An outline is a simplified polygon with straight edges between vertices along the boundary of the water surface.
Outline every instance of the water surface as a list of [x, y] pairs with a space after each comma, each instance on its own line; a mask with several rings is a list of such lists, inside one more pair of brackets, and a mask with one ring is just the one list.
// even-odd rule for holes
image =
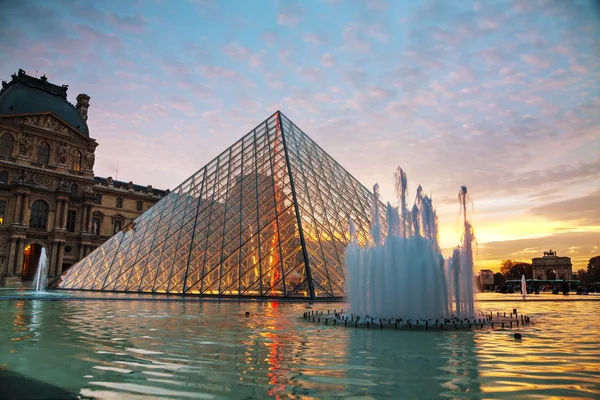
[[[2, 386], [2, 398], [23, 398], [24, 389], [42, 394], [58, 389], [67, 398], [78, 395], [107, 399], [148, 399], [157, 398], [190, 399], [337, 398], [553, 398], [600, 398], [600, 301], [577, 301], [577, 296], [569, 296], [569, 302], [552, 295], [537, 297], [548, 301], [522, 301], [515, 297], [481, 294], [476, 309], [491, 312], [519, 309], [520, 313], [530, 315], [535, 324], [519, 329], [524, 338], [520, 341], [513, 340], [513, 331], [427, 332], [360, 330], [306, 323], [300, 316], [309, 306], [305, 304], [274, 302], [216, 302], [114, 301], [80, 300], [52, 301], [32, 299], [0, 300], [0, 377], [11, 377], [12, 386]], [[323, 310], [344, 307], [339, 303], [311, 305]]]

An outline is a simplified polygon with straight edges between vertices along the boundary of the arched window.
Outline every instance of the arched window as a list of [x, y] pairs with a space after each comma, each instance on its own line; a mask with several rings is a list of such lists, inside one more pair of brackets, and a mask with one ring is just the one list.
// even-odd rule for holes
[[74, 150], [70, 155], [69, 164], [69, 168], [74, 171], [77, 172], [81, 171], [82, 165], [82, 155], [78, 150]]
[[138, 211], [142, 211], [142, 205], [143, 205], [142, 201], [138, 200], [136, 204], [136, 210]]
[[123, 199], [119, 197], [116, 200], [116, 207], [118, 208], [122, 208], [123, 206]]
[[30, 228], [41, 229], [46, 229], [47, 223], [48, 209], [48, 205], [44, 201], [40, 200], [36, 200], [31, 207], [30, 220], [29, 224]]
[[11, 134], [7, 133], [6, 133], [4, 134], [3, 134], [0, 140], [0, 155], [8, 157], [11, 157], [13, 153], [14, 145], [14, 138]]
[[78, 193], [78, 185], [74, 183], [72, 185], [71, 183], [70, 191], [72, 195], [76, 196]]
[[49, 144], [45, 142], [41, 142], [41, 143], [38, 148], [38, 162], [41, 164], [46, 165], [49, 163], [50, 155], [50, 146]]

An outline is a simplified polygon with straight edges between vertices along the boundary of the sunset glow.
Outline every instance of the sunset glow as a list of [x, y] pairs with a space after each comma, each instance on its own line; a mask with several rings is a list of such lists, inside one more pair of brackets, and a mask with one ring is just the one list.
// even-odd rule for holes
[[[238, 2], [204, 0], [120, 2], [109, 0], [93, 2], [54, 0], [6, 3], [0, 6], [0, 37], [13, 39], [0, 41], [0, 79], [6, 80], [21, 67], [33, 76], [46, 75], [53, 83], [68, 84], [71, 103], [79, 92], [91, 96], [88, 122], [91, 136], [99, 142], [94, 173], [163, 189], [172, 189], [278, 109], [285, 113], [327, 152], [368, 188], [378, 181], [384, 201], [395, 203], [393, 172], [399, 164], [407, 172], [411, 202], [419, 183], [433, 198], [439, 217], [441, 246], [449, 250], [460, 242], [457, 193], [461, 185], [467, 185], [474, 205], [469, 210], [478, 244], [474, 267], [498, 270], [500, 261], [509, 258], [527, 261], [550, 248], [573, 259], [573, 271], [586, 267], [588, 258], [599, 254], [600, 234], [600, 56], [600, 16], [592, 1], [544, 1], [452, 2], [323, 0], [311, 2], [274, 1]], [[277, 270], [272, 277], [273, 284], [280, 278]]]

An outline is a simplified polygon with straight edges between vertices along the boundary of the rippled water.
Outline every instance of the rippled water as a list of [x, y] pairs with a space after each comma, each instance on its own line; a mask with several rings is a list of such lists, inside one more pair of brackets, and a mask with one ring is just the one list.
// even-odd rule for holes
[[[600, 301], [556, 301], [557, 296], [537, 297], [552, 301], [521, 301], [517, 298], [482, 295], [476, 309], [491, 312], [519, 309], [520, 313], [530, 315], [535, 324], [521, 329], [523, 340], [514, 341], [512, 331], [474, 332], [429, 331], [425, 332], [362, 330], [309, 324], [299, 317], [308, 305], [276, 302], [168, 302], [75, 300], [63, 301], [27, 300], [0, 300], [0, 376], [14, 373], [13, 385], [0, 386], [0, 398], [24, 398], [25, 385], [30, 392], [50, 393], [50, 385], [65, 394], [110, 399], [182, 398], [186, 399], [343, 398], [401, 398], [430, 399], [442, 397], [459, 398], [600, 398]], [[312, 305], [323, 310], [343, 307], [341, 303]]]

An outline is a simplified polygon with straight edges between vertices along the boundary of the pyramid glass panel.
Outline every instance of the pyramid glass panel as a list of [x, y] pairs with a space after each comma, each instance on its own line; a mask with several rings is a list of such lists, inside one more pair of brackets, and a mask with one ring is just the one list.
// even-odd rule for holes
[[[165, 197], [89, 255], [64, 273], [58, 287], [62, 289], [219, 296], [322, 298], [343, 297], [345, 289], [343, 261], [345, 248], [349, 241], [349, 219], [355, 221], [359, 243], [366, 245], [372, 217], [372, 193], [361, 184], [283, 114], [278, 111], [198, 171]], [[385, 229], [385, 217], [381, 216], [380, 223]]]

